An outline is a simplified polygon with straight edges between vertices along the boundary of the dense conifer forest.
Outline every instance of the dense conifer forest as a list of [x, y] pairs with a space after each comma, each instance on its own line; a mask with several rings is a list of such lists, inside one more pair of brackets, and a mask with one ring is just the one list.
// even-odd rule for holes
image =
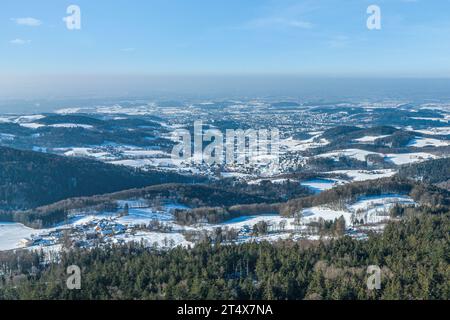
[[4, 147], [0, 147], [0, 209], [5, 211], [29, 209], [48, 204], [72, 197], [89, 196], [108, 193], [122, 190], [172, 182], [192, 183], [195, 178], [172, 173], [153, 171], [142, 171], [120, 166], [116, 166], [92, 160], [63, 157], [59, 156], [35, 152], [18, 150]]
[[[145, 248], [139, 244], [95, 249], [88, 251], [79, 250], [64, 253], [59, 263], [42, 265], [43, 254], [24, 252], [17, 254], [0, 252], [1, 278], [0, 299], [450, 299], [450, 293], [450, 219], [450, 211], [438, 213], [431, 208], [421, 208], [409, 212], [403, 220], [390, 223], [383, 234], [374, 234], [366, 241], [358, 241], [345, 237], [334, 240], [318, 242], [313, 241], [237, 244], [224, 246], [206, 242], [189, 249], [177, 248], [164, 252], [156, 248]], [[74, 264], [80, 266], [82, 273], [82, 289], [71, 291], [66, 288], [66, 267]], [[371, 264], [381, 267], [381, 290], [371, 290], [367, 288], [367, 269]]]

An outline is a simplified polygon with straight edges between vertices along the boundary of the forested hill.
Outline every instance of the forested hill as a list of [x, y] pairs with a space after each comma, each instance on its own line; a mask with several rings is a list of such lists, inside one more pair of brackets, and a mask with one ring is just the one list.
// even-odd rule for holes
[[35, 152], [18, 150], [4, 147], [0, 147], [0, 210], [24, 210], [56, 202], [67, 198], [109, 193], [127, 189], [136, 188], [165, 183], [191, 183], [197, 179], [172, 173], [154, 171], [144, 172], [120, 166], [111, 165], [93, 160], [70, 158]]
[[400, 170], [398, 175], [403, 178], [413, 179], [435, 184], [440, 183], [446, 182], [450, 180], [450, 158], [444, 158], [403, 166]]

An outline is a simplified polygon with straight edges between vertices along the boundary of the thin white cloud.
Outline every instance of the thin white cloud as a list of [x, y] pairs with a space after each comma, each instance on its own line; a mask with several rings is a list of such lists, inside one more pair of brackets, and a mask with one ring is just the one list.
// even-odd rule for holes
[[277, 1], [269, 5], [261, 7], [259, 15], [254, 18], [249, 20], [242, 26], [239, 28], [248, 29], [267, 29], [271, 28], [284, 29], [311, 29], [316, 26], [307, 19], [305, 19], [310, 13], [317, 10], [316, 4], [308, 2], [297, 3], [293, 5], [287, 5]]
[[295, 28], [306, 29], [311, 29], [313, 26], [313, 24], [309, 22], [301, 20], [284, 18], [271, 17], [269, 18], [263, 18], [255, 19], [250, 21], [245, 25], [249, 28], [258, 28], [279, 27]]
[[17, 45], [25, 45], [30, 43], [31, 42], [30, 40], [26, 40], [18, 38], [13, 40], [12, 41], [11, 39], [10, 44]]
[[132, 52], [136, 51], [136, 49], [134, 48], [129, 47], [131, 48], [124, 48], [120, 50], [123, 52]]
[[27, 17], [23, 18], [12, 18], [11, 20], [17, 24], [17, 25], [33, 27], [38, 27], [42, 25], [42, 21], [39, 20], [35, 18], [30, 17]]

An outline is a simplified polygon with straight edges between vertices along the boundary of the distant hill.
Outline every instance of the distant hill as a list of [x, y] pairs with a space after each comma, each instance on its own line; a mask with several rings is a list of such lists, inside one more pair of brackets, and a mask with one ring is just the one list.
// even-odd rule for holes
[[92, 125], [94, 126], [103, 124], [105, 122], [103, 121], [92, 117], [81, 115], [59, 115], [55, 114], [57, 115], [49, 115], [41, 119], [39, 119], [35, 122], [45, 125], [51, 125], [69, 123], [73, 124]]
[[450, 158], [443, 158], [419, 163], [402, 166], [398, 174], [400, 177], [418, 180], [429, 183], [436, 184], [440, 183], [444, 183], [450, 180]]
[[271, 106], [277, 108], [284, 108], [299, 107], [300, 105], [299, 103], [295, 102], [285, 101], [280, 102], [272, 103]]
[[28, 151], [17, 150], [12, 148], [0, 147], [0, 210], [25, 210], [56, 202], [67, 198], [109, 193], [132, 188], [136, 188], [165, 183], [187, 183], [192, 182], [194, 178], [171, 173], [164, 173], [156, 171], [145, 172], [121, 166], [116, 166], [88, 159], [68, 158], [59, 156]]
[[199, 183], [193, 184], [183, 184], [175, 183], [156, 185], [141, 188], [137, 188], [106, 194], [73, 198], [65, 199], [61, 201], [29, 210], [0, 213], [0, 220], [20, 222], [28, 226], [37, 228], [54, 226], [54, 224], [63, 222], [70, 211], [84, 210], [88, 212], [93, 211], [114, 211], [118, 209], [116, 200], [125, 200], [140, 199], [149, 205], [156, 206], [169, 202], [185, 205], [191, 208], [210, 207], [229, 207], [237, 205], [274, 203], [312, 194], [308, 188], [302, 186], [298, 183], [290, 182], [273, 184], [269, 181], [264, 181], [260, 184], [250, 185], [229, 180], [222, 180], [218, 181], [211, 181], [206, 184]]
[[325, 131], [322, 136], [324, 138], [335, 141], [349, 141], [366, 136], [391, 135], [399, 131], [399, 130], [393, 127], [387, 126], [380, 126], [368, 128], [363, 128], [352, 126], [338, 126], [333, 128], [332, 128]]
[[410, 132], [402, 131], [398, 131], [389, 136], [375, 140], [376, 145], [384, 146], [388, 146], [392, 148], [399, 148], [408, 146], [409, 143], [414, 139], [417, 134]]

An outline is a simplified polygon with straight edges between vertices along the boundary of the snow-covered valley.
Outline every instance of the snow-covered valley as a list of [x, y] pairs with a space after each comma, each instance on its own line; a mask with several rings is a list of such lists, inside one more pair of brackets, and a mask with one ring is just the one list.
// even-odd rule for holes
[[[420, 111], [401, 110], [405, 115], [404, 126], [376, 127], [375, 118], [384, 116], [375, 105], [357, 110], [369, 124], [364, 125], [348, 116], [347, 110], [354, 110], [358, 105], [338, 105], [334, 109], [317, 111], [316, 107], [300, 107], [289, 112], [282, 110], [274, 111], [270, 102], [253, 101], [235, 101], [219, 109], [208, 109], [212, 104], [191, 104], [180, 107], [161, 107], [154, 103], [133, 107], [124, 107], [119, 104], [89, 108], [64, 108], [53, 114], [7, 115], [0, 117], [0, 143], [11, 147], [20, 146], [37, 152], [60, 155], [69, 158], [87, 158], [118, 166], [130, 167], [134, 170], [155, 170], [162, 173], [168, 172], [204, 176], [219, 184], [221, 179], [232, 180], [258, 188], [264, 188], [264, 183], [281, 186], [288, 182], [302, 187], [317, 195], [325, 191], [357, 182], [372, 181], [394, 177], [402, 166], [448, 157], [449, 137], [443, 122], [449, 119], [448, 109], [434, 110], [435, 118], [442, 115], [435, 128], [429, 125], [431, 120], [417, 115]], [[190, 208], [167, 202], [162, 208], [139, 203], [139, 199], [121, 200], [117, 207], [122, 208], [126, 202], [129, 208], [126, 215], [120, 212], [95, 212], [79, 210], [66, 221], [48, 229], [32, 229], [17, 223], [0, 223], [0, 250], [52, 248], [60, 251], [66, 241], [80, 247], [91, 247], [99, 244], [137, 242], [144, 242], [149, 246], [156, 244], [162, 248], [193, 245], [201, 239], [215, 233], [217, 229], [234, 231], [231, 242], [238, 242], [286, 239], [318, 239], [322, 235], [317, 225], [321, 221], [333, 222], [342, 217], [345, 221], [346, 234], [363, 239], [369, 230], [380, 230], [390, 218], [389, 211], [394, 205], [414, 206], [415, 202], [407, 195], [383, 194], [384, 195], [362, 197], [344, 206], [331, 203], [303, 209], [296, 216], [284, 217], [274, 213], [257, 215], [249, 213], [218, 224], [203, 223], [191, 225], [179, 224], [174, 216], [173, 210]], [[206, 125], [225, 132], [228, 124], [234, 127], [276, 128], [280, 130], [279, 158], [265, 157], [266, 163], [236, 163], [223, 165], [199, 163], [194, 156], [183, 160], [173, 158], [172, 149], [176, 143], [172, 133], [179, 129], [189, 129], [200, 116]], [[256, 232], [257, 225], [264, 225], [264, 232]], [[227, 125], [220, 124], [226, 118]], [[353, 127], [341, 127], [343, 123]], [[270, 116], [263, 116], [266, 111]]]

